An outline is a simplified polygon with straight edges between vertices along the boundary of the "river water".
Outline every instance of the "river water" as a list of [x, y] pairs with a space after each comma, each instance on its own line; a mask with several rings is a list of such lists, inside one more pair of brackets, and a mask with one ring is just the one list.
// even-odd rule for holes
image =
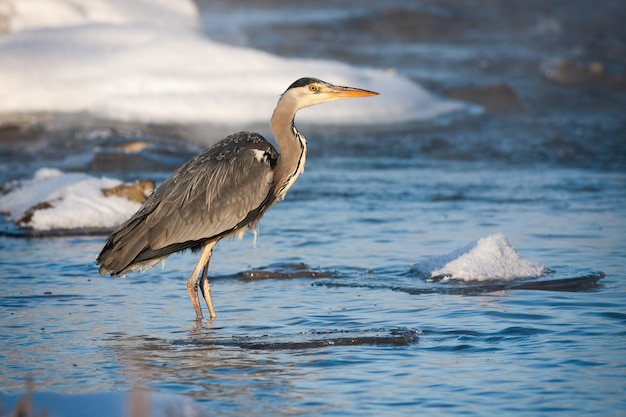
[[[484, 104], [487, 110], [406, 125], [325, 127], [298, 125], [310, 142], [307, 169], [287, 197], [263, 218], [255, 248], [251, 239], [219, 242], [212, 261], [213, 295], [219, 317], [196, 324], [184, 284], [197, 256], [189, 253], [169, 257], [164, 266], [123, 279], [98, 276], [95, 259], [106, 238], [102, 235], [32, 238], [0, 235], [0, 389], [11, 403], [31, 377], [36, 391], [72, 395], [127, 391], [137, 387], [191, 398], [212, 416], [473, 415], [624, 415], [626, 411], [626, 134], [624, 75], [625, 67], [624, 7], [617, 2], [568, 2], [567, 8], [545, 2], [385, 2], [385, 6], [327, 2], [295, 8], [280, 1], [266, 1], [254, 7], [227, 1], [200, 4], [207, 35], [223, 42], [263, 49], [278, 55], [341, 60], [352, 64], [392, 68], [440, 94]], [[172, 126], [156, 131], [150, 126], [105, 130], [99, 125], [3, 130], [0, 182], [29, 177], [42, 166], [131, 179], [150, 177], [159, 182], [203, 146], [197, 141], [178, 146], [186, 130]], [[497, 232], [504, 235], [523, 257], [550, 267], [552, 280], [595, 276], [581, 286], [563, 285], [556, 289], [491, 287], [459, 283], [431, 283], [418, 273], [420, 263]], [[110, 144], [139, 139], [157, 142], [157, 151], [111, 164], [103, 151]], [[474, 87], [506, 85], [485, 91]]]

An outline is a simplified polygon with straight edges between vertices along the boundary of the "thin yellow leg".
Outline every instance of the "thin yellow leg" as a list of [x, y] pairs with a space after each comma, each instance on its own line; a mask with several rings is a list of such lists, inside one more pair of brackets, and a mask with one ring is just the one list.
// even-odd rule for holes
[[216, 316], [212, 300], [210, 286], [208, 278], [209, 261], [208, 260], [204, 267], [200, 280], [200, 288], [210, 313], [210, 318], [215, 318]]
[[191, 301], [196, 313], [196, 319], [199, 320], [203, 318], [202, 312], [198, 298], [198, 278], [201, 271], [204, 265], [208, 264], [208, 259], [209, 261], [211, 255], [212, 249], [216, 242], [211, 242], [206, 245], [203, 250], [199, 260], [187, 282], [187, 287], [188, 291]]

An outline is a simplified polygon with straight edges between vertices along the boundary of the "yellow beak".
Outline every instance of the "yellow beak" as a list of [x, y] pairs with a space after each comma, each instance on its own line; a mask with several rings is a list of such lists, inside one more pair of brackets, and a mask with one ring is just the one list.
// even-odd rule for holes
[[352, 98], [374, 96], [379, 95], [379, 93], [367, 90], [349, 87], [339, 86], [334, 86], [334, 85], [329, 88], [329, 94], [336, 98]]

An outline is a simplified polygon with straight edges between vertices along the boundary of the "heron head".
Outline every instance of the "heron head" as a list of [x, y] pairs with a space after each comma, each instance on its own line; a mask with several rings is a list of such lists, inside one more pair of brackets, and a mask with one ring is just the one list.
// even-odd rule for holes
[[296, 81], [287, 89], [283, 95], [290, 95], [296, 100], [298, 109], [322, 103], [339, 99], [365, 97], [378, 95], [378, 93], [361, 89], [334, 85], [315, 78], [301, 78]]

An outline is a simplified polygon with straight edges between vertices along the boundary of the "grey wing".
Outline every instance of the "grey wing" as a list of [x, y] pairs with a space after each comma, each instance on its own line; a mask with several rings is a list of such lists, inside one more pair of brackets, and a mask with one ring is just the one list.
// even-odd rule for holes
[[258, 220], [269, 205], [269, 195], [273, 178], [273, 171], [278, 155], [273, 146], [258, 134], [242, 132], [230, 136], [195, 157], [182, 166], [151, 195], [137, 213], [117, 228], [109, 237], [97, 260], [101, 266], [99, 272], [117, 274], [140, 268], [153, 260], [161, 259], [177, 251], [194, 248], [209, 240], [219, 238]]
[[185, 242], [206, 240], [224, 235], [237, 230], [257, 219], [261, 215], [270, 190], [273, 178], [273, 163], [276, 153], [272, 146], [264, 140], [253, 143], [248, 141], [213, 149], [213, 153], [201, 154], [184, 166], [162, 185], [151, 213], [146, 216], [147, 238], [150, 249], [157, 250], [171, 245]]

